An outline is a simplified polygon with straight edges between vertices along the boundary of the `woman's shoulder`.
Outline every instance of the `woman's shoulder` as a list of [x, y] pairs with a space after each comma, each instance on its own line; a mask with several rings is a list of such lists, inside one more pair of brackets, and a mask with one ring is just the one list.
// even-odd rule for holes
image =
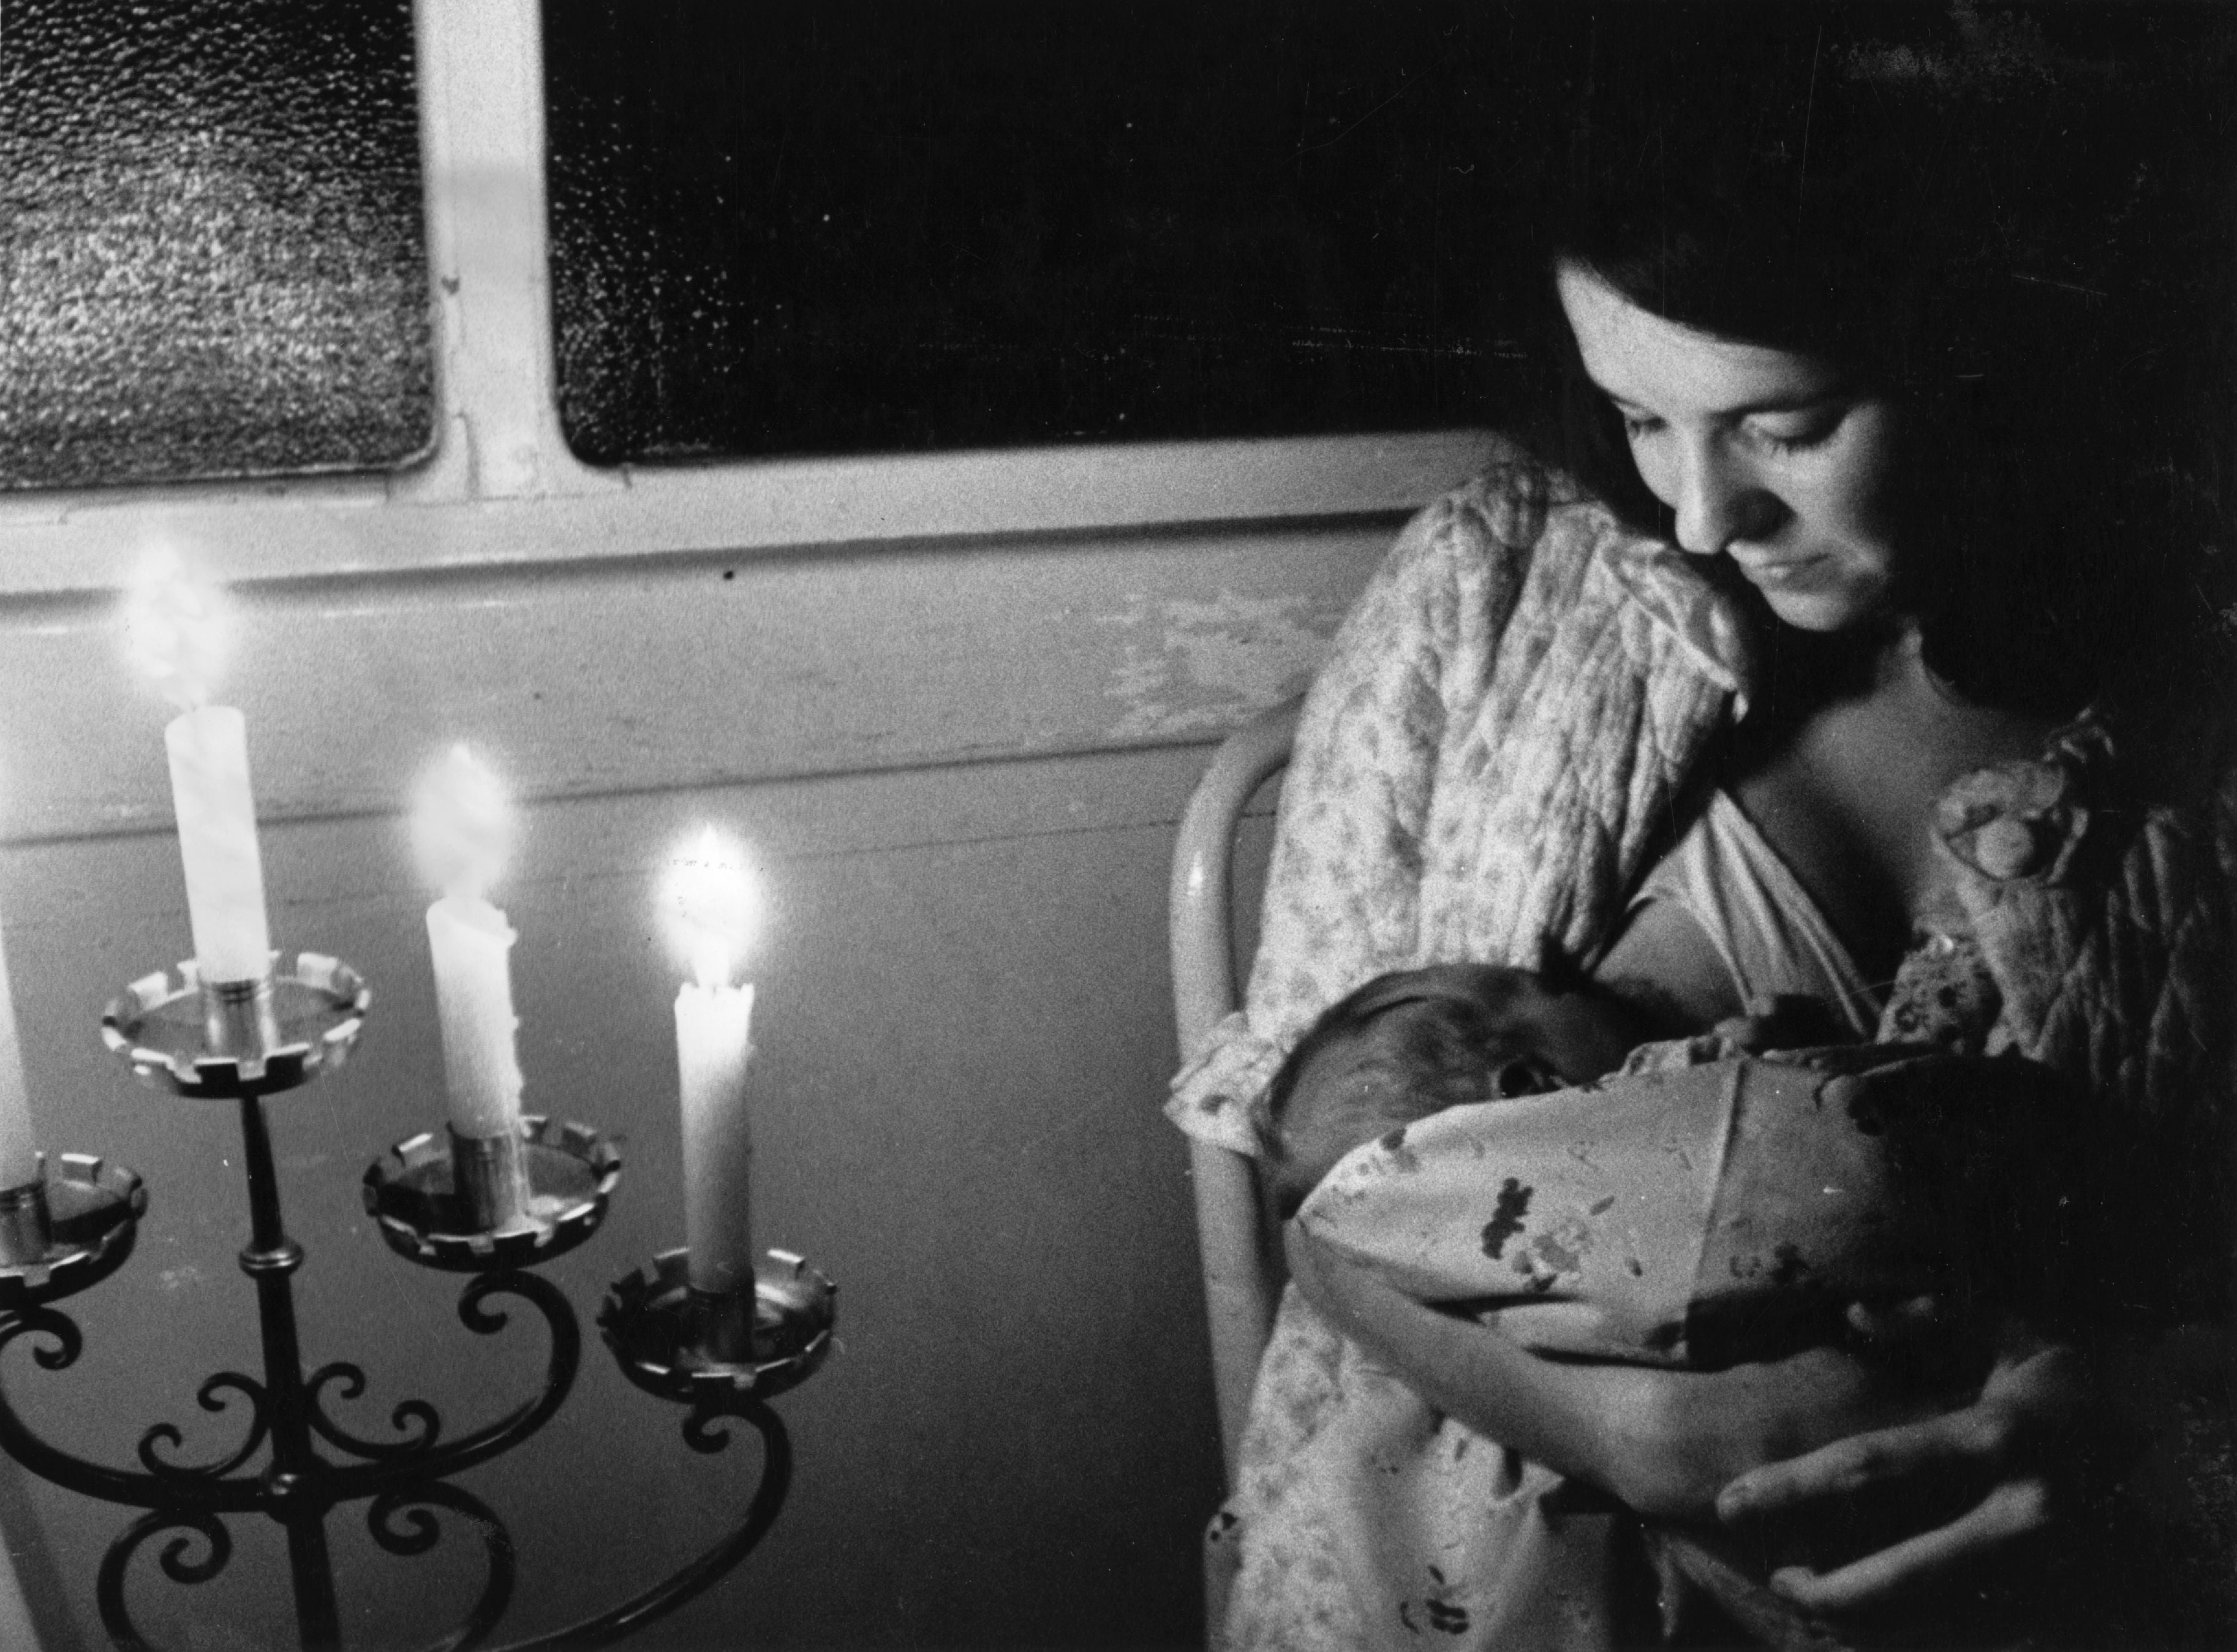
[[[1464, 655], [1470, 640], [1498, 639], [1516, 629], [1577, 640], [1615, 638], [1623, 654], [1653, 672], [1675, 662], [1686, 676], [1702, 676], [1745, 699], [1754, 657], [1745, 614], [1673, 543], [1631, 525], [1583, 485], [1511, 439], [1495, 436], [1476, 473], [1412, 516], [1353, 617], [1353, 628], [1403, 626]], [[1552, 654], [1587, 654], [1580, 644]]]
[[1509, 439], [1495, 436], [1475, 474], [1422, 506], [1403, 527], [1380, 572], [1382, 585], [1416, 593], [1433, 606], [1450, 598], [1470, 607], [1484, 601], [1502, 613], [1531, 586], [1557, 606], [1569, 606], [1593, 565], [1635, 562], [1640, 550], [1659, 543], [1626, 525], [1607, 506], [1565, 472]]
[[1470, 478], [1424, 506], [1410, 522], [1400, 545], [1416, 544], [1426, 552], [1450, 556], [1501, 554], [1529, 557], [1546, 548], [1585, 550], [1619, 527], [1615, 518], [1605, 505], [1564, 472], [1508, 437], [1494, 435], [1479, 467]]
[[1692, 594], [1708, 588], [1692, 558], [1665, 537], [1637, 526], [1564, 469], [1545, 460], [1513, 439], [1494, 435], [1481, 465], [1470, 478], [1425, 505], [1408, 523], [1394, 554], [1397, 559], [1461, 565], [1492, 560], [1548, 566], [1554, 583], [1572, 585], [1587, 565], [1601, 566], [1622, 586], [1660, 605], [1674, 593]]

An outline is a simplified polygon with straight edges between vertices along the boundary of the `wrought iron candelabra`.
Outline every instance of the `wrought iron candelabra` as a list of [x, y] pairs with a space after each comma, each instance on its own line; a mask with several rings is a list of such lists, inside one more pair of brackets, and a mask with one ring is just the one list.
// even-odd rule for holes
[[[457, 1310], [469, 1332], [493, 1336], [507, 1325], [506, 1299], [541, 1317], [549, 1339], [541, 1391], [503, 1416], [452, 1437], [427, 1402], [407, 1398], [392, 1410], [393, 1439], [366, 1438], [333, 1420], [327, 1402], [364, 1394], [365, 1371], [344, 1360], [304, 1371], [291, 1288], [303, 1248], [286, 1234], [264, 1102], [339, 1067], [360, 1034], [370, 996], [354, 971], [331, 956], [282, 955], [264, 981], [204, 987], [189, 964], [135, 981], [103, 1014], [104, 1040], [148, 1083], [238, 1107], [251, 1229], [239, 1260], [257, 1293], [263, 1374], [220, 1370], [201, 1383], [196, 1402], [211, 1413], [246, 1406], [246, 1434], [230, 1453], [211, 1461], [180, 1461], [181, 1430], [158, 1421], [140, 1437], [137, 1468], [108, 1467], [56, 1448], [28, 1428], [0, 1386], [0, 1445], [28, 1469], [76, 1492], [143, 1510], [110, 1544], [97, 1574], [97, 1607], [109, 1637], [122, 1649], [148, 1647], [128, 1611], [126, 1583], [135, 1556], [160, 1536], [159, 1569], [177, 1584], [205, 1583], [225, 1569], [233, 1550], [227, 1516], [261, 1513], [284, 1528], [300, 1646], [325, 1649], [343, 1643], [326, 1523], [342, 1506], [364, 1501], [370, 1537], [399, 1556], [428, 1552], [441, 1540], [438, 1510], [460, 1517], [479, 1534], [485, 1562], [483, 1588], [465, 1619], [430, 1646], [454, 1652], [484, 1645], [506, 1609], [516, 1575], [512, 1539], [496, 1513], [452, 1478], [522, 1444], [562, 1408], [580, 1365], [581, 1332], [564, 1295], [530, 1269], [581, 1244], [598, 1229], [621, 1166], [612, 1145], [587, 1127], [525, 1116], [516, 1139], [495, 1142], [428, 1133], [399, 1144], [366, 1171], [365, 1204], [390, 1248], [415, 1265], [469, 1275]], [[510, 1652], [607, 1646], [662, 1616], [720, 1580], [756, 1545], [777, 1517], [790, 1481], [789, 1437], [767, 1401], [816, 1370], [830, 1346], [835, 1287], [796, 1255], [770, 1251], [740, 1301], [704, 1297], [687, 1283], [688, 1252], [677, 1249], [613, 1283], [597, 1318], [605, 1342], [632, 1384], [683, 1408], [683, 1440], [701, 1454], [726, 1449], [735, 1418], [760, 1437], [761, 1468], [741, 1519], [722, 1541], [660, 1583], [593, 1618], [508, 1647]], [[98, 1159], [66, 1153], [43, 1161], [40, 1180], [0, 1193], [0, 1349], [26, 1338], [39, 1366], [65, 1370], [80, 1357], [82, 1333], [52, 1303], [102, 1280], [128, 1259], [148, 1198], [139, 1176]]]

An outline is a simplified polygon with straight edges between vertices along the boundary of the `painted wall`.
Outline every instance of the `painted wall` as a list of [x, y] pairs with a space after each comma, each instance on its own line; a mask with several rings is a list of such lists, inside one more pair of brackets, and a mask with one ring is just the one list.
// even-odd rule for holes
[[[417, 1397], [461, 1431], [524, 1396], [544, 1353], [532, 1315], [485, 1339], [455, 1321], [456, 1283], [394, 1259], [360, 1213], [361, 1172], [390, 1142], [439, 1123], [440, 1077], [421, 915], [398, 816], [417, 770], [452, 739], [475, 741], [523, 799], [523, 844], [506, 884], [530, 1104], [617, 1134], [629, 1163], [606, 1230], [548, 1270], [586, 1324], [607, 1284], [683, 1238], [669, 1010], [677, 976], [652, 934], [656, 872], [687, 826], [719, 818], [759, 845], [775, 908], [756, 974], [757, 1230], [839, 1280], [842, 1345], [822, 1373], [782, 1402], [800, 1465], [788, 1510], [740, 1574], [642, 1643], [665, 1646], [1178, 1646], [1198, 1635], [1197, 1533], [1218, 1494], [1217, 1456], [1184, 1148], [1157, 1108], [1173, 1065], [1163, 907], [1172, 828], [1211, 740], [1301, 685], [1401, 514], [1476, 466], [1480, 433], [1112, 446], [593, 471], [566, 450], [554, 413], [538, 0], [413, 8], [439, 437], [426, 461], [388, 474], [15, 493], [0, 499], [0, 901], [46, 1145], [112, 1155], [147, 1175], [154, 1202], [129, 1266], [68, 1306], [87, 1338], [77, 1367], [54, 1374], [10, 1348], [0, 1377], [37, 1428], [85, 1455], [124, 1464], [150, 1424], [176, 1423], [188, 1460], [229, 1451], [239, 1422], [195, 1404], [205, 1373], [259, 1365], [234, 1119], [139, 1088], [99, 1046], [96, 1017], [123, 984], [189, 950], [155, 703], [122, 665], [116, 595], [151, 540], [169, 541], [228, 586], [240, 618], [224, 697], [247, 714], [277, 943], [340, 954], [374, 986], [364, 1047], [340, 1074], [271, 1107], [291, 1230], [309, 1254], [296, 1282], [307, 1361], [362, 1364], [366, 1392], [335, 1408], [364, 1437]], [[571, 1403], [541, 1437], [462, 1480], [511, 1524], [522, 1569], [501, 1642], [561, 1627], [643, 1587], [721, 1534], [751, 1480], [748, 1446], [711, 1460], [683, 1449], [676, 1411], [627, 1387], [593, 1340]], [[93, 1579], [125, 1516], [0, 1468], [0, 1528], [49, 1652], [102, 1644]], [[231, 1563], [197, 1588], [167, 1581], [152, 1543], [129, 1574], [132, 1611], [153, 1641], [207, 1652], [293, 1643], [278, 1528], [235, 1519]], [[407, 1560], [376, 1547], [358, 1506], [329, 1522], [353, 1648], [429, 1645], [479, 1587], [471, 1533]]]
[[[307, 1361], [363, 1364], [368, 1391], [337, 1411], [376, 1437], [397, 1400], [424, 1396], [460, 1428], [525, 1392], [543, 1351], [532, 1315], [483, 1340], [452, 1319], [456, 1284], [390, 1256], [358, 1208], [358, 1179], [382, 1146], [440, 1118], [439, 1068], [419, 912], [398, 810], [415, 769], [449, 738], [472, 737], [528, 796], [518, 865], [499, 895], [521, 935], [516, 968], [530, 1105], [619, 1133], [628, 1165], [606, 1231], [547, 1270], [587, 1322], [607, 1281], [682, 1238], [667, 1006], [676, 979], [650, 919], [657, 862], [691, 822], [723, 819], [762, 849], [775, 909], [757, 975], [757, 1219], [763, 1241], [802, 1251], [841, 1282], [842, 1349], [782, 1406], [800, 1460], [792, 1503], [770, 1538], [729, 1583], [650, 1637], [651, 1645], [1171, 1645], [1198, 1634], [1196, 1531], [1217, 1496], [1218, 1468], [1183, 1146], [1156, 1109], [1174, 1061], [1162, 916], [1171, 829], [1211, 737], [1299, 686], [1390, 530], [1382, 513], [1334, 524], [1065, 535], [735, 558], [713, 552], [246, 585], [232, 697], [248, 712], [277, 942], [340, 953], [374, 983], [364, 1047], [341, 1074], [272, 1107], [291, 1230], [310, 1253], [298, 1285]], [[88, 1336], [78, 1368], [49, 1375], [12, 1350], [5, 1380], [37, 1425], [87, 1454], [123, 1462], [147, 1424], [177, 1422], [188, 1456], [214, 1456], [238, 1437], [193, 1402], [202, 1374], [258, 1363], [233, 1116], [138, 1087], [98, 1045], [96, 1015], [122, 983], [188, 950], [183, 896], [165, 817], [159, 705], [129, 680], [106, 593], [66, 592], [0, 599], [0, 712], [12, 774], [0, 889], [41, 1125], [49, 1145], [113, 1154], [148, 1176], [154, 1200], [136, 1256], [119, 1276], [69, 1305]], [[559, 1626], [653, 1580], [683, 1552], [713, 1541], [750, 1480], [749, 1447], [709, 1460], [682, 1447], [676, 1412], [627, 1387], [593, 1339], [573, 1401], [541, 1437], [462, 1482], [505, 1516], [521, 1546], [521, 1586], [502, 1639]], [[292, 1643], [278, 1528], [236, 1519], [237, 1555], [215, 1583], [181, 1589], [141, 1556], [130, 1599], [157, 1641], [196, 1649]], [[472, 1599], [478, 1574], [469, 1536], [413, 1560], [377, 1550], [356, 1507], [331, 1520], [353, 1645], [425, 1644]], [[50, 1643], [99, 1645], [93, 1573], [123, 1513], [20, 1479], [0, 1516]]]

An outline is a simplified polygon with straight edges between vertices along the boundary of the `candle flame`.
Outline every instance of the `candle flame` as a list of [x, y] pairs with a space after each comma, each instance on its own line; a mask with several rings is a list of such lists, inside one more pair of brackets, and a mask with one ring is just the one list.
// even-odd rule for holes
[[206, 704], [223, 662], [227, 629], [224, 606], [216, 586], [190, 572], [175, 550], [164, 545], [148, 553], [128, 587], [125, 612], [128, 650], [138, 667], [176, 707], [188, 711]]
[[503, 871], [511, 849], [513, 822], [509, 799], [502, 783], [464, 743], [456, 744], [425, 772], [417, 788], [412, 829], [414, 851], [423, 876], [431, 886], [467, 899], [480, 898]]
[[673, 947], [688, 962], [698, 984], [709, 988], [729, 984], [731, 969], [750, 946], [761, 918], [762, 895], [745, 850], [709, 826], [699, 837], [670, 856], [659, 902]]

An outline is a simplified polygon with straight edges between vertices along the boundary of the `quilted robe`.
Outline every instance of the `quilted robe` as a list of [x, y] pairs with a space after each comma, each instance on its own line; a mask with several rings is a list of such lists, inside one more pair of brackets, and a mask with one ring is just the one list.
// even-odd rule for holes
[[[1559, 474], [1502, 445], [1482, 475], [1417, 515], [1352, 609], [1305, 704], [1283, 794], [1245, 1011], [1224, 1021], [1175, 1080], [1168, 1114], [1186, 1132], [1250, 1153], [1250, 1114], [1282, 1056], [1326, 1004], [1381, 971], [1455, 959], [1537, 965], [1548, 947], [1587, 964], [1607, 942], [1630, 891], [1679, 829], [1703, 752], [1731, 718], [1745, 715], [1752, 669], [1747, 621], [1673, 545], [1632, 532]], [[2155, 1318], [2221, 1314], [2227, 1263], [2231, 886], [2237, 882], [2237, 777], [2226, 777], [2208, 812], [2122, 804], [2102, 737], [2086, 727], [2036, 760], [1980, 771], [1950, 788], [1934, 823], [1944, 863], [2003, 996], [1991, 1047], [2038, 1059], [2088, 1086], [2102, 1129], [2088, 1156], [2102, 1184], [2082, 1191], [2084, 1214], [2104, 1212], [2101, 1302]], [[1642, 1632], [1617, 1586], [1627, 1517], [1435, 1411], [1330, 1328], [1290, 1291], [1261, 1368], [1234, 1495], [1213, 1530], [1241, 1552], [1227, 1642], [1236, 1649], [1408, 1646], [1588, 1649], [1626, 1643]]]

